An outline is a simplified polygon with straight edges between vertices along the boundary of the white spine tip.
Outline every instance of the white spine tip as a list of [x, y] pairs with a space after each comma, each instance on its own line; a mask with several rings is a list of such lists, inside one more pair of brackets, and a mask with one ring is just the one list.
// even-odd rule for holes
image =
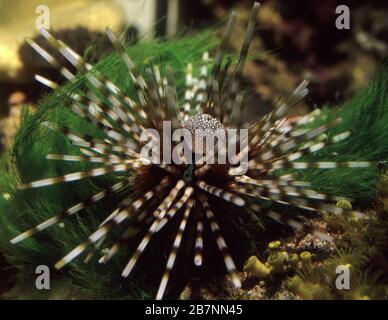
[[234, 276], [232, 281], [233, 281], [234, 286], [237, 288], [241, 288], [242, 286], [241, 281], [238, 276]]
[[237, 206], [244, 206], [245, 204], [245, 200], [241, 198], [236, 198], [234, 202]]
[[203, 260], [201, 255], [200, 254], [196, 254], [194, 260], [195, 265], [199, 267], [202, 266]]
[[50, 35], [48, 31], [46, 29], [42, 28], [38, 30], [40, 31], [40, 33], [47, 39], [49, 36], [50, 38]]

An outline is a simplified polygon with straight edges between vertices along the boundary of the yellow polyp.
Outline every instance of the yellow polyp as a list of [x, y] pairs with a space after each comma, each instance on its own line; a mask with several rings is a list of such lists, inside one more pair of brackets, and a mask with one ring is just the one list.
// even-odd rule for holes
[[282, 252], [272, 252], [268, 258], [267, 263], [275, 269], [273, 270], [277, 272], [281, 272], [285, 271], [286, 265], [286, 263], [288, 259], [288, 253], [284, 251], [280, 251]]
[[371, 298], [367, 295], [363, 294], [357, 290], [355, 291], [357, 292], [352, 293], [350, 296], [351, 299], [354, 300], [371, 300]]
[[336, 206], [343, 209], [352, 209], [352, 205], [349, 201], [345, 199], [342, 199], [337, 201]]
[[272, 267], [267, 266], [260, 261], [256, 256], [252, 256], [245, 262], [243, 270], [247, 272], [252, 274], [257, 277], [262, 279], [267, 278], [270, 274], [272, 270]]
[[299, 276], [295, 275], [289, 279], [288, 284], [288, 289], [292, 292], [300, 296], [302, 299], [307, 300], [324, 299], [328, 299], [327, 290], [318, 283], [313, 283], [306, 281]]
[[288, 261], [287, 261], [289, 265], [292, 269], [296, 269], [298, 266], [299, 259], [298, 255], [294, 253], [290, 253], [288, 256]]
[[278, 240], [274, 241], [273, 241], [268, 244], [268, 249], [275, 250], [273, 249], [277, 249], [281, 246], [281, 242]]
[[307, 251], [304, 251], [300, 253], [300, 258], [302, 262], [310, 262], [311, 260], [312, 255], [311, 253]]

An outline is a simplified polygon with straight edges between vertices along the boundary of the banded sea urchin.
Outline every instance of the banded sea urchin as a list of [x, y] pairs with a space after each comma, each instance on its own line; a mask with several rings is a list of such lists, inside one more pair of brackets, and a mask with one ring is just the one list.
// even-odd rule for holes
[[[163, 298], [184, 234], [195, 233], [195, 253], [193, 258], [196, 266], [203, 265], [203, 252], [206, 244], [203, 237], [204, 229], [209, 228], [223, 257], [225, 266], [235, 286], [241, 287], [235, 264], [221, 230], [220, 217], [226, 217], [239, 225], [239, 214], [252, 213], [265, 216], [296, 229], [303, 229], [329, 241], [331, 237], [306, 225], [300, 218], [277, 212], [275, 208], [260, 205], [260, 200], [270, 200], [274, 203], [319, 212], [324, 210], [335, 214], [350, 213], [361, 214], [350, 209], [339, 208], [331, 203], [340, 198], [315, 192], [306, 181], [299, 181], [291, 174], [277, 176], [275, 170], [280, 169], [302, 169], [313, 168], [328, 169], [342, 167], [368, 167], [372, 162], [306, 162], [296, 161], [305, 155], [316, 152], [328, 145], [345, 139], [350, 135], [348, 131], [335, 135], [328, 141], [306, 146], [305, 142], [310, 141], [341, 121], [340, 119], [317, 128], [303, 130], [297, 129], [299, 122], [284, 128], [284, 119], [289, 107], [308, 93], [308, 81], [303, 81], [288, 100], [279, 99], [273, 110], [259, 121], [249, 126], [246, 147], [238, 141], [233, 141], [237, 152], [234, 160], [248, 156], [248, 172], [241, 174], [233, 161], [225, 164], [199, 163], [158, 163], [142, 158], [139, 153], [144, 144], [140, 136], [143, 130], [151, 128], [161, 132], [163, 121], [171, 121], [173, 129], [186, 128], [192, 133], [201, 128], [208, 136], [226, 128], [242, 128], [240, 116], [244, 96], [240, 91], [240, 80], [255, 27], [259, 4], [255, 3], [251, 13], [237, 64], [233, 70], [229, 62], [225, 62], [225, 53], [236, 19], [235, 13], [232, 13], [210, 72], [208, 72], [209, 55], [204, 53], [199, 79], [194, 81], [191, 64], [187, 67], [185, 96], [182, 104], [179, 100], [172, 71], [167, 65], [163, 70], [158, 66], [148, 67], [144, 76], [138, 70], [115, 35], [107, 28], [107, 35], [120, 54], [127, 67], [138, 97], [130, 98], [65, 44], [45, 30], [40, 31], [48, 42], [64, 56], [88, 80], [89, 88], [85, 94], [73, 93], [71, 109], [77, 114], [99, 127], [105, 135], [105, 140], [79, 134], [65, 127], [59, 128], [80, 151], [80, 155], [50, 154], [46, 157], [51, 160], [78, 161], [100, 163], [102, 167], [21, 184], [18, 189], [36, 188], [124, 171], [125, 177], [110, 187], [85, 199], [48, 220], [12, 239], [11, 243], [17, 243], [75, 214], [101, 200], [124, 190], [126, 197], [118, 206], [87, 239], [56, 263], [55, 267], [60, 269], [81, 254], [91, 245], [102, 243], [110, 233], [125, 221], [130, 221], [129, 226], [120, 239], [101, 257], [100, 262], [108, 262], [134, 234], [143, 232], [143, 237], [130, 258], [122, 273], [125, 278], [129, 275], [154, 235], [175, 218], [180, 220], [157, 294], [158, 299]], [[70, 81], [76, 78], [74, 74], [34, 41], [28, 40], [29, 44]], [[38, 75], [36, 79], [54, 89], [59, 85]], [[187, 230], [189, 217], [194, 221], [192, 230]]]

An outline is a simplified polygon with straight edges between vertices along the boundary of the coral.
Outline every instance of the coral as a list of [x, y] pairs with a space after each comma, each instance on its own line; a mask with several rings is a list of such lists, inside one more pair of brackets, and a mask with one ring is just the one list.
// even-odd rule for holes
[[[388, 294], [388, 234], [387, 211], [377, 214], [370, 208], [367, 212], [367, 219], [355, 219], [349, 216], [326, 216], [325, 218], [332, 233], [338, 235], [335, 239], [336, 250], [329, 255], [316, 255], [306, 251], [300, 253], [299, 259], [295, 259], [298, 255], [294, 254], [295, 262], [291, 268], [283, 269], [283, 273], [274, 272], [275, 268], [279, 268], [278, 264], [270, 265], [270, 260], [278, 262], [278, 259], [270, 259], [262, 266], [270, 268], [266, 277], [261, 277], [264, 281], [268, 281], [272, 277], [271, 281], [282, 281], [286, 289], [304, 299], [310, 300], [315, 299], [336, 299], [365, 300], [386, 299]], [[340, 289], [336, 287], [337, 271], [338, 265], [349, 269], [349, 288]], [[377, 201], [382, 199], [386, 194], [377, 187], [376, 194]], [[272, 242], [267, 246], [281, 253], [280, 246], [273, 246]], [[383, 173], [378, 186], [384, 185], [385, 177]], [[289, 258], [287, 264], [291, 266], [292, 253], [287, 253]], [[350, 206], [346, 202], [340, 201], [337, 206]], [[256, 269], [244, 270], [256, 275]], [[270, 252], [270, 256], [276, 252]]]
[[311, 282], [302, 278], [298, 275], [294, 275], [294, 276], [288, 279], [287, 288], [292, 292], [298, 295], [303, 299], [308, 300], [328, 300], [333, 298], [328, 289], [319, 282]]
[[282, 275], [286, 274], [291, 270], [295, 272], [302, 270], [310, 266], [310, 263], [312, 259], [312, 255], [309, 251], [304, 251], [299, 254], [284, 251], [280, 250], [281, 244], [282, 243], [278, 240], [269, 243], [267, 247], [269, 249], [265, 252], [269, 254], [265, 263], [261, 262], [257, 256], [252, 256], [245, 262], [243, 270], [260, 279], [268, 279], [271, 277], [275, 277], [278, 275]]
[[351, 277], [350, 289], [345, 291], [343, 295], [344, 299], [355, 300], [372, 300], [385, 299], [387, 292], [387, 286], [382, 284], [378, 277], [381, 277], [381, 274], [375, 271], [373, 273], [371, 270], [367, 270], [364, 272], [359, 272]]
[[368, 258], [362, 250], [361, 252], [358, 248], [349, 247], [345, 246], [347, 247], [338, 248], [336, 253], [334, 253], [329, 261], [334, 266], [344, 265], [348, 266], [353, 270], [357, 270], [362, 267], [368, 262]]
[[[329, 296], [334, 299], [350, 299], [355, 300], [386, 299], [388, 292], [388, 241], [387, 237], [388, 231], [388, 224], [386, 218], [386, 211], [379, 215], [372, 211], [368, 211], [368, 219], [364, 220], [353, 220], [349, 217], [326, 217], [329, 223], [333, 220], [331, 224], [332, 231], [339, 231], [342, 236], [335, 241], [338, 250], [328, 257], [312, 263], [310, 266], [287, 280], [288, 289], [306, 299], [320, 299]], [[338, 290], [334, 285], [336, 277], [335, 271], [338, 266], [345, 266], [349, 268], [350, 284], [349, 289]], [[383, 193], [377, 188], [377, 198], [384, 197], [386, 193]], [[320, 289], [315, 285], [319, 283], [323, 286]], [[383, 184], [385, 178], [383, 174], [382, 179]]]
[[256, 256], [251, 256], [246, 262], [244, 265], [244, 271], [248, 272], [259, 278], [266, 278], [271, 274], [272, 268], [272, 267], [262, 263]]

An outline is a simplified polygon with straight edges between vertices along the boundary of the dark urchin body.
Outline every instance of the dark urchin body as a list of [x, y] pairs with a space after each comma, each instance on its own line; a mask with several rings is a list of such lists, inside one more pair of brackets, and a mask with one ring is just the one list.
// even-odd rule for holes
[[[328, 144], [340, 141], [348, 137], [350, 133], [344, 132], [332, 137], [329, 141], [305, 145], [340, 121], [340, 119], [312, 130], [297, 130], [298, 123], [283, 127], [288, 107], [307, 94], [307, 81], [303, 81], [288, 100], [279, 99], [273, 110], [260, 121], [249, 126], [247, 149], [236, 143], [237, 159], [248, 155], [249, 169], [245, 174], [239, 175], [238, 168], [232, 164], [193, 164], [181, 163], [156, 163], [141, 157], [139, 153], [144, 143], [140, 138], [142, 130], [151, 128], [161, 132], [163, 120], [171, 120], [173, 130], [185, 127], [191, 132], [203, 128], [208, 135], [226, 128], [241, 128], [240, 116], [243, 99], [239, 86], [240, 80], [255, 26], [258, 7], [257, 2], [253, 7], [237, 64], [233, 72], [229, 72], [230, 64], [224, 62], [225, 51], [235, 22], [235, 13], [231, 15], [220, 48], [215, 57], [212, 69], [208, 74], [209, 55], [204, 53], [199, 80], [192, 77], [192, 65], [187, 67], [185, 101], [179, 104], [172, 70], [167, 66], [162, 69], [158, 66], [148, 68], [144, 75], [140, 73], [115, 36], [107, 29], [107, 34], [127, 65], [138, 96], [130, 98], [62, 42], [42, 29], [42, 36], [86, 77], [91, 88], [84, 94], [72, 94], [72, 110], [97, 126], [105, 133], [105, 140], [99, 140], [89, 136], [82, 136], [66, 128], [59, 128], [80, 150], [79, 156], [54, 154], [47, 155], [47, 159], [67, 161], [82, 161], [100, 163], [102, 167], [36, 181], [20, 185], [20, 189], [40, 187], [118, 172], [124, 172], [126, 177], [110, 187], [90, 197], [13, 239], [16, 243], [75, 214], [96, 202], [119, 192], [125, 192], [125, 198], [118, 206], [85, 241], [75, 248], [55, 265], [58, 270], [74, 259], [92, 245], [100, 246], [111, 232], [127, 220], [130, 224], [119, 240], [100, 258], [100, 262], [106, 263], [130, 240], [137, 235], [142, 235], [122, 273], [125, 277], [130, 274], [155, 234], [173, 221], [178, 223], [173, 242], [164, 245], [171, 248], [156, 298], [163, 298], [183, 237], [194, 233], [193, 249], [193, 262], [198, 268], [205, 263], [203, 251], [207, 248], [204, 236], [206, 229], [213, 235], [215, 246], [221, 254], [227, 271], [236, 287], [241, 286], [235, 264], [222, 231], [222, 225], [230, 228], [241, 225], [243, 216], [262, 215], [298, 230], [303, 229], [329, 241], [330, 236], [306, 226], [299, 217], [277, 212], [275, 207], [261, 206], [260, 201], [305, 209], [316, 212], [324, 211], [339, 214], [351, 212], [361, 214], [351, 210], [338, 208], [331, 203], [339, 198], [319, 193], [311, 189], [308, 182], [296, 180], [295, 176], [290, 174], [278, 177], [275, 173], [277, 169], [335, 168], [340, 167], [370, 167], [370, 162], [306, 162], [296, 161], [304, 155], [318, 151]], [[69, 80], [74, 79], [74, 74], [34, 42], [30, 41], [31, 45]], [[58, 86], [49, 80], [38, 76], [40, 81], [53, 88]]]

